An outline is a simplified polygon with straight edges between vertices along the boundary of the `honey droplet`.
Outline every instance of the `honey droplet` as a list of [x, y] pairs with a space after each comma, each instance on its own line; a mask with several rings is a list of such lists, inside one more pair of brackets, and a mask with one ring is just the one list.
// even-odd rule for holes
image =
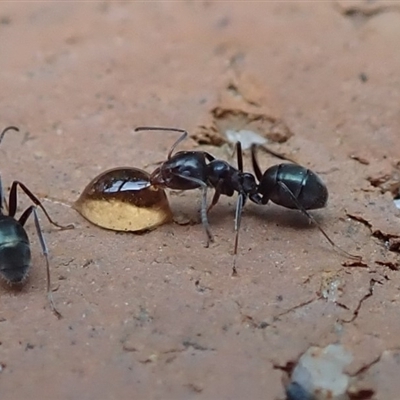
[[79, 198], [74, 204], [74, 208], [85, 218], [90, 222], [100, 227], [112, 230], [137, 232], [153, 229], [171, 220], [172, 216], [167, 197], [163, 189], [151, 185], [149, 174], [141, 169], [130, 167], [123, 167], [109, 170], [102, 173], [89, 183]]

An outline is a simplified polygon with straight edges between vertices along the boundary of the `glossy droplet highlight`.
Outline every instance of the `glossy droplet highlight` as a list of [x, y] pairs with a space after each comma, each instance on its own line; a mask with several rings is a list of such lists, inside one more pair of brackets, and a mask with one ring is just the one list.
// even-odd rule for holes
[[74, 205], [75, 209], [90, 222], [100, 227], [117, 231], [129, 231], [136, 232], [150, 230], [171, 220], [172, 216], [167, 197], [163, 189], [152, 186], [150, 182], [150, 175], [141, 169], [130, 167], [123, 167], [109, 170], [102, 173], [90, 182]]

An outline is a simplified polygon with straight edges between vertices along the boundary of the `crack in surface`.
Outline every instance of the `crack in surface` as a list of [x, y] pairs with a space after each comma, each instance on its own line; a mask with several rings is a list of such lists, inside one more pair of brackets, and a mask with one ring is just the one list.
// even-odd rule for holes
[[356, 377], [361, 374], [368, 371], [372, 366], [376, 364], [381, 360], [383, 352], [367, 364], [362, 366], [358, 370], [351, 374], [349, 374], [349, 376], [354, 377]]
[[376, 262], [375, 260], [375, 264], [382, 266], [388, 267], [390, 270], [395, 271], [399, 271], [400, 267], [400, 265], [398, 262], [386, 261], [381, 261], [377, 260]]
[[356, 308], [353, 312], [353, 315], [351, 319], [347, 320], [342, 319], [341, 322], [344, 323], [351, 323], [355, 321], [359, 314], [359, 312], [365, 300], [372, 296], [374, 291], [374, 287], [376, 283], [382, 284], [383, 283], [375, 279], [370, 279], [370, 282], [368, 292], [360, 299], [358, 304]]
[[259, 320], [253, 317], [242, 312], [242, 306], [239, 301], [235, 300], [234, 302], [238, 307], [239, 313], [241, 317], [241, 322], [243, 323], [247, 323], [251, 328], [256, 329], [264, 329], [271, 325], [267, 322], [262, 320]]
[[321, 297], [315, 297], [315, 298], [305, 301], [279, 314], [273, 317], [274, 321], [280, 320], [279, 319], [279, 318], [292, 312], [298, 309], [308, 305], [312, 303], [321, 299]]
[[371, 236], [376, 238], [382, 242], [386, 248], [390, 251], [396, 252], [400, 252], [400, 237], [399, 235], [383, 232], [379, 229], [374, 229], [371, 223], [366, 219], [359, 215], [351, 214], [346, 212], [347, 217], [351, 219], [359, 222], [368, 227], [371, 233]]
[[348, 6], [342, 5], [337, 1], [333, 2], [335, 7], [343, 16], [361, 21], [365, 21], [371, 18], [383, 13], [396, 12], [400, 12], [400, 7], [396, 5], [384, 5], [368, 6], [367, 4], [368, 2], [362, 5], [352, 5]]

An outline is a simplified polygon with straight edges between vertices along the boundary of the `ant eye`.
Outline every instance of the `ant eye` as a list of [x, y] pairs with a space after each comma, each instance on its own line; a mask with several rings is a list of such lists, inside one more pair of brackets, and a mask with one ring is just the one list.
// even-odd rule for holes
[[150, 175], [145, 171], [135, 168], [116, 168], [104, 172], [90, 182], [74, 205], [75, 209], [90, 222], [100, 227], [112, 230], [136, 232], [150, 230], [171, 220], [172, 215], [166, 195], [162, 188], [152, 186], [150, 182]]

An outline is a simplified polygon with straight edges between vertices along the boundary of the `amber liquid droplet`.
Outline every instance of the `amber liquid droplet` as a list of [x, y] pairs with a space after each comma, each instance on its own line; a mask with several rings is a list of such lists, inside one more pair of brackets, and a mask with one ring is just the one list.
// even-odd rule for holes
[[102, 173], [92, 180], [75, 203], [74, 207], [82, 216], [95, 225], [108, 229], [119, 231], [130, 231], [134, 232], [150, 230], [171, 220], [172, 216], [167, 197], [163, 189], [151, 185], [149, 174], [141, 169], [130, 167], [123, 167], [109, 170]]

